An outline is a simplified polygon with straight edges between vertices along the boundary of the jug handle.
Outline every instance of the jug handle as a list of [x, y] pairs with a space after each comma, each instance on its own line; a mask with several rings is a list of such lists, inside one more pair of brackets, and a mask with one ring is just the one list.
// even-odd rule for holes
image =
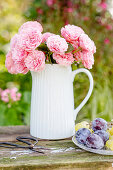
[[91, 74], [87, 69], [81, 68], [79, 69], [78, 69], [72, 72], [73, 76], [72, 74], [73, 80], [74, 80], [75, 75], [82, 72], [86, 74], [88, 76], [90, 83], [89, 91], [88, 92], [86, 96], [79, 106], [74, 110], [74, 117], [75, 121], [76, 119], [77, 114], [86, 103], [91, 95], [93, 88], [93, 78]]

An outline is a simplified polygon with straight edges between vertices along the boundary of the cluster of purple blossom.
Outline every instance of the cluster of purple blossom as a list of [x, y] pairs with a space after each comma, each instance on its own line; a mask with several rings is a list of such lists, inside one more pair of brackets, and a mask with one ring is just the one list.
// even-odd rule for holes
[[1, 100], [5, 102], [6, 103], [12, 102], [10, 103], [12, 103], [20, 100], [21, 96], [21, 93], [19, 93], [17, 88], [13, 87], [15, 88], [8, 89], [10, 88], [4, 89], [6, 90], [2, 90], [0, 87], [0, 96]]
[[[18, 34], [17, 34], [11, 39], [11, 43], [10, 45], [11, 49], [8, 53], [6, 57], [6, 63], [5, 63], [8, 70], [11, 74], [15, 74], [20, 73], [26, 74], [29, 70], [32, 71], [38, 71], [43, 70], [45, 66], [45, 62], [49, 59], [47, 58], [51, 56], [54, 61], [58, 64], [65, 66], [71, 65], [74, 61], [79, 62], [81, 61], [86, 68], [91, 69], [93, 64], [94, 64], [94, 58], [93, 54], [96, 52], [96, 48], [94, 43], [84, 32], [80, 27], [73, 25], [67, 25], [61, 29], [61, 33], [62, 37], [59, 36], [52, 33], [47, 32], [43, 34], [42, 33], [43, 29], [40, 23], [36, 21], [31, 21], [24, 23], [20, 28]], [[43, 52], [38, 50], [41, 44], [45, 44], [48, 50], [48, 52], [43, 51]], [[73, 45], [73, 50], [70, 51], [72, 52], [67, 52], [69, 44]]]

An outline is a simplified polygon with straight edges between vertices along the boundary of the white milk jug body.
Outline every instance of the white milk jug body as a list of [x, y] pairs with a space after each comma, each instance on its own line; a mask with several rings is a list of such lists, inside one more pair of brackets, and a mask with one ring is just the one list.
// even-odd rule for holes
[[[92, 92], [93, 88], [93, 79], [91, 73], [86, 69], [78, 69], [74, 71], [72, 71], [71, 66], [66, 67], [58, 65], [59, 64], [46, 64], [45, 68], [43, 71], [37, 72], [31, 72], [32, 76], [32, 88], [31, 105], [31, 109], [30, 130], [30, 134], [35, 137], [37, 137], [43, 139], [62, 139], [70, 137], [74, 135], [75, 127], [74, 129], [76, 116], [80, 109], [82, 108], [89, 98]], [[73, 85], [73, 81], [76, 74], [82, 72], [83, 72], [87, 74], [89, 78], [90, 82], [90, 87], [87, 95], [80, 105], [75, 109], [74, 108], [74, 102]]]

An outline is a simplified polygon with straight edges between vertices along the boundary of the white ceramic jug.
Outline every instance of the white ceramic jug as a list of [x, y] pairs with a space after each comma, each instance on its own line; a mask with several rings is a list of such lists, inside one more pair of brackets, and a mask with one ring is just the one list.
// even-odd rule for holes
[[[74, 71], [72, 71], [71, 66], [66, 67], [58, 65], [59, 64], [46, 64], [45, 68], [43, 71], [37, 72], [31, 72], [32, 76], [32, 90], [31, 105], [31, 109], [30, 130], [30, 134], [35, 137], [37, 137], [43, 139], [62, 139], [70, 137], [74, 135], [75, 127], [74, 129], [75, 124], [76, 116], [80, 109], [82, 108], [89, 98], [92, 92], [93, 88], [93, 79], [91, 74], [87, 69], [81, 68]], [[90, 82], [90, 87], [87, 95], [80, 105], [74, 110], [74, 103], [73, 84], [74, 78], [76, 74], [82, 72], [86, 73], [89, 78]]]

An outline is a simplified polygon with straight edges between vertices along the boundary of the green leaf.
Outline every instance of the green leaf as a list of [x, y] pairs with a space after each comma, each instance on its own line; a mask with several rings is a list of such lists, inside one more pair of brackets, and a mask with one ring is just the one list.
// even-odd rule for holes
[[18, 111], [17, 113], [15, 109], [11, 107], [12, 108], [7, 108], [7, 110], [5, 112], [5, 120], [4, 125], [22, 125], [22, 116]]

